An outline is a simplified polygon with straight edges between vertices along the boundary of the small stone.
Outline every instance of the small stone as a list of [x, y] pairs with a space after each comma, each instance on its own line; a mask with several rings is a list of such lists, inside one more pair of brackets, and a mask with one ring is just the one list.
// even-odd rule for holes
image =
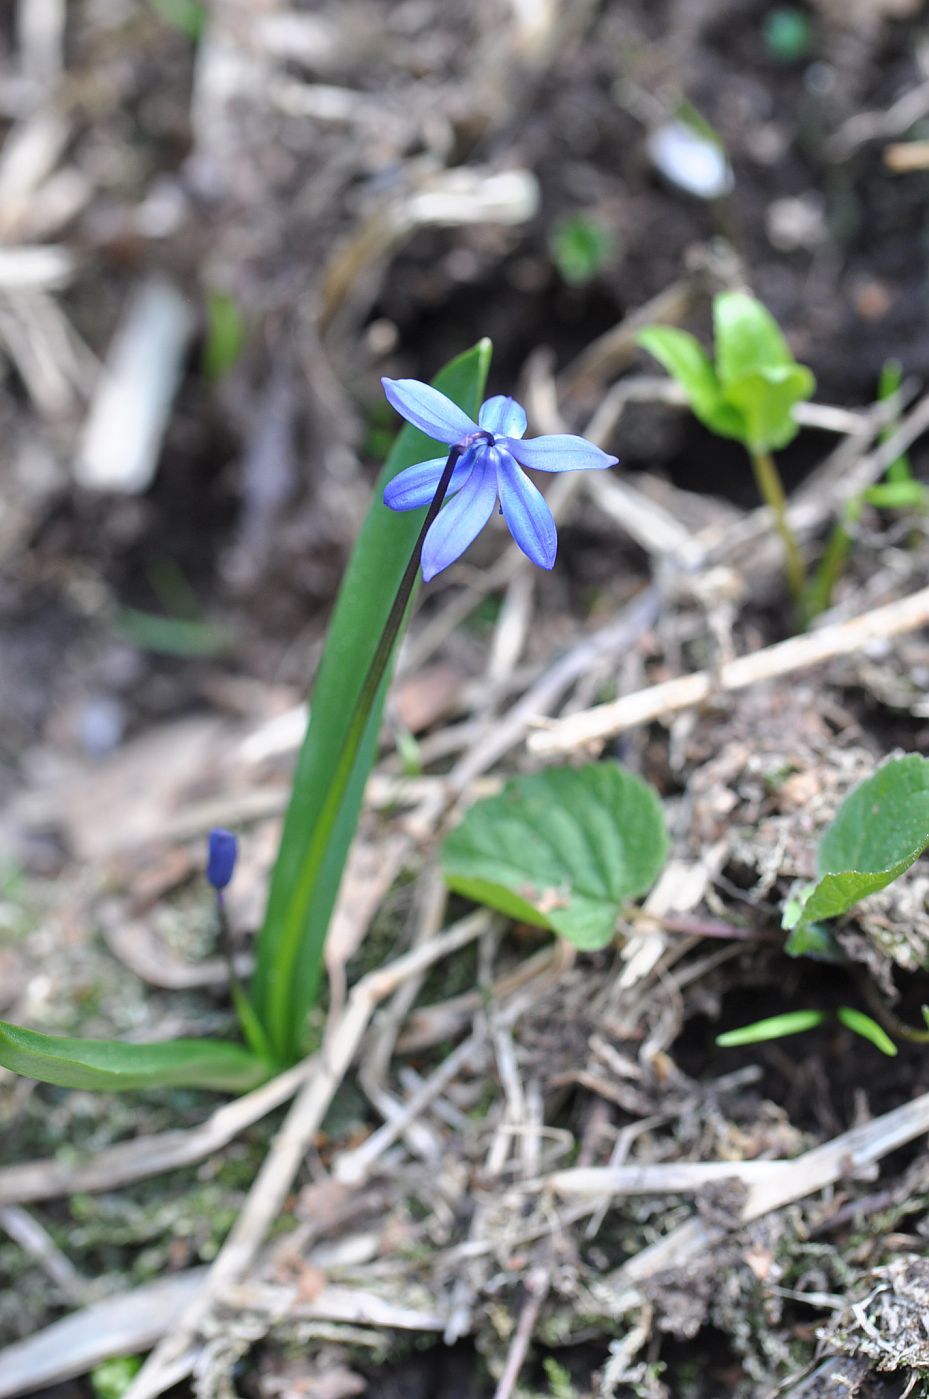
[[822, 195], [816, 191], [810, 191], [804, 195], [779, 199], [772, 202], [766, 213], [766, 231], [770, 244], [780, 251], [789, 252], [802, 249], [811, 250], [823, 244], [828, 236], [825, 203]]
[[95, 695], [86, 699], [79, 709], [76, 718], [77, 736], [83, 750], [93, 757], [104, 757], [118, 747], [122, 741], [126, 725], [126, 714], [124, 705], [117, 699], [108, 695]]

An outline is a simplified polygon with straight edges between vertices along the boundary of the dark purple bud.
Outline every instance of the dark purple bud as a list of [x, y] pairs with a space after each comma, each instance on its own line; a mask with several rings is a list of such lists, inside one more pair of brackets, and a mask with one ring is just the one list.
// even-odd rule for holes
[[208, 858], [206, 875], [209, 882], [217, 891], [223, 890], [231, 881], [234, 871], [237, 855], [237, 840], [235, 835], [229, 831], [221, 828], [215, 828], [208, 835]]

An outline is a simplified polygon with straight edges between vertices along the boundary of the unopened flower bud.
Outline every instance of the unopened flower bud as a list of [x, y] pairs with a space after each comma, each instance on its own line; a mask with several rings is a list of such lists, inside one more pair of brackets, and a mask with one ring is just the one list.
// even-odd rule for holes
[[206, 874], [208, 882], [218, 891], [223, 890], [231, 881], [234, 871], [237, 855], [237, 837], [229, 831], [221, 828], [215, 828], [208, 835], [208, 857]]

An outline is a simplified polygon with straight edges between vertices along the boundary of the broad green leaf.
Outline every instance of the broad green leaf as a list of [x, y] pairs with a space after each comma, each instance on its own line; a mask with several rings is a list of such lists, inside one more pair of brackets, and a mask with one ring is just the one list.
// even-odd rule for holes
[[780, 1038], [804, 1032], [821, 1024], [826, 1018], [826, 1012], [813, 1010], [802, 1010], [773, 1016], [718, 1035], [715, 1042], [721, 1047], [733, 1047]]
[[[401, 431], [375, 488], [372, 502], [341, 586], [312, 694], [310, 722], [298, 762], [258, 946], [258, 959], [252, 994], [256, 1012], [284, 1063], [300, 1057], [306, 1016], [318, 989], [325, 938], [347, 855], [355, 832], [366, 780], [376, 754], [384, 698], [391, 674], [389, 668], [371, 713], [348, 789], [327, 837], [326, 854], [317, 878], [307, 878], [308, 853], [371, 660], [427, 510], [393, 513], [382, 504], [383, 486], [403, 469], [448, 451], [409, 425]], [[490, 342], [485, 340], [450, 363], [433, 382], [473, 417], [482, 399], [491, 353]]]
[[803, 906], [785, 950], [799, 956], [803, 948], [797, 940], [811, 923], [842, 915], [863, 898], [886, 887], [908, 869], [929, 846], [929, 760], [915, 754], [889, 762], [847, 796], [820, 844], [817, 863], [819, 878]]
[[62, 1087], [114, 1091], [172, 1086], [195, 1087], [234, 1092], [249, 1091], [271, 1076], [272, 1067], [241, 1045], [219, 1041], [187, 1039], [140, 1044], [47, 1035], [0, 1021], [0, 1065], [18, 1074]]
[[476, 803], [442, 844], [442, 874], [452, 889], [520, 920], [551, 929], [585, 951], [602, 947], [612, 939], [618, 915], [625, 901], [648, 891], [665, 862], [668, 844], [661, 805], [653, 789], [617, 764], [605, 762], [578, 768], [558, 768], [510, 781], [500, 795]]
[[815, 386], [814, 375], [805, 366], [793, 365], [760, 370], [743, 375], [727, 384], [724, 391], [724, 402], [740, 412], [743, 423], [743, 439], [752, 450], [759, 452], [777, 450], [787, 445], [800, 429], [793, 416], [794, 405], [812, 396]]
[[841, 1023], [855, 1033], [867, 1040], [887, 1056], [894, 1057], [899, 1053], [897, 1047], [880, 1025], [869, 1016], [853, 1008], [842, 1007], [837, 1010], [837, 1016]]
[[684, 390], [696, 417], [713, 431], [740, 440], [744, 439], [744, 423], [740, 413], [725, 404], [716, 371], [707, 353], [694, 336], [676, 327], [656, 325], [642, 329], [636, 336], [637, 343], [653, 355]]
[[817, 860], [817, 871], [820, 876], [837, 875], [848, 870], [858, 870], [882, 877], [892, 868], [894, 879], [919, 858], [929, 843], [929, 761], [917, 753], [886, 762], [871, 778], [864, 781], [847, 796], [820, 843]]
[[716, 371], [723, 389], [749, 375], [774, 369], [789, 368], [795, 365], [794, 357], [775, 319], [761, 303], [745, 292], [735, 291], [718, 294], [713, 301]]

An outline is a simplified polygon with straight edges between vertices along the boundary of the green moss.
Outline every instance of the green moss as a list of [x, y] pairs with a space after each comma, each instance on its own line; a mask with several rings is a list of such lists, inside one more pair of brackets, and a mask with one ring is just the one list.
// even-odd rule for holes
[[[121, 1189], [98, 1194], [81, 1193], [63, 1200], [39, 1202], [29, 1207], [35, 1217], [83, 1276], [98, 1285], [103, 1295], [214, 1259], [234, 1222], [266, 1154], [282, 1113], [256, 1124], [223, 1151], [202, 1163], [140, 1181]], [[63, 1095], [43, 1132], [33, 1119], [28, 1155], [55, 1155], [76, 1160], [89, 1154], [71, 1147], [57, 1152], [48, 1150], [48, 1137], [59, 1140], [79, 1123], [82, 1129], [76, 1134], [86, 1149], [92, 1143], [99, 1147], [126, 1136], [131, 1109], [127, 1099], [96, 1097], [88, 1094]], [[0, 1290], [0, 1345], [49, 1324], [66, 1308], [66, 1298], [58, 1297], [43, 1273], [18, 1248], [0, 1244], [0, 1275], [15, 1285]], [[190, 1116], [189, 1095], [166, 1095], [169, 1101], [147, 1117], [136, 1117], [136, 1131], [162, 1130]], [[111, 1119], [68, 1111], [88, 1101], [111, 1111]], [[180, 1097], [179, 1110], [172, 1113], [170, 1098]], [[20, 1160], [28, 1154], [20, 1141]]]

